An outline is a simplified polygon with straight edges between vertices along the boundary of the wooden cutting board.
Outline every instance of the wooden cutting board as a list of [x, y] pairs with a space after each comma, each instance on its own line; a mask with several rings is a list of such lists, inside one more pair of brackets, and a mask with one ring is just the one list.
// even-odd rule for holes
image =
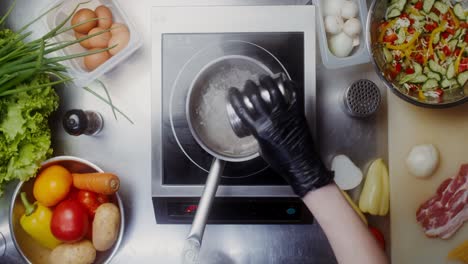
[[[468, 221], [448, 240], [428, 238], [424, 235], [422, 228], [416, 220], [416, 212], [421, 204], [435, 194], [437, 188], [444, 179], [457, 175], [461, 164], [468, 163], [468, 104], [448, 109], [429, 109], [414, 106], [389, 93], [388, 99], [389, 131], [389, 161], [391, 204], [390, 210], [391, 246], [392, 263], [403, 264], [429, 264], [458, 263], [446, 260], [447, 253], [468, 238]], [[439, 166], [434, 175], [427, 179], [419, 179], [409, 174], [405, 162], [407, 156], [412, 146], [426, 143], [434, 144], [439, 149], [440, 161]]]

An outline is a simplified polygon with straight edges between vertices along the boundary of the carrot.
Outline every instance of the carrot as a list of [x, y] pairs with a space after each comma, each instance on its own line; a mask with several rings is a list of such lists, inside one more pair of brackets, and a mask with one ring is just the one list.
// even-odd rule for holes
[[113, 194], [118, 191], [120, 185], [120, 181], [118, 177], [111, 173], [81, 173], [83, 174], [76, 173], [72, 173], [74, 187], [84, 190], [95, 192], [101, 194], [109, 195]]

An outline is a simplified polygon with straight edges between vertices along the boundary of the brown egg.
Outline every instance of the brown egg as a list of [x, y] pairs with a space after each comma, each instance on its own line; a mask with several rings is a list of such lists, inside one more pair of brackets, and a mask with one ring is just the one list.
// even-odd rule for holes
[[112, 23], [111, 30], [111, 34], [114, 35], [118, 34], [120, 32], [129, 32], [128, 27], [124, 24], [118, 23], [114, 23], [113, 25]]
[[[80, 45], [84, 48], [88, 49], [92, 48], [92, 47], [89, 42], [89, 39], [87, 39], [82, 41], [81, 40]], [[75, 31], [75, 35], [76, 39], [79, 39], [87, 36], [87, 34], [83, 34], [76, 32]]]
[[111, 48], [112, 46], [116, 46], [108, 51], [112, 56], [116, 54], [122, 50], [128, 45], [130, 38], [130, 32], [126, 31], [121, 31], [116, 34], [112, 35], [111, 39], [109, 41], [108, 47]]
[[[76, 12], [71, 21], [71, 25], [73, 26], [89, 20], [97, 18], [95, 12], [87, 8], [83, 8]], [[74, 28], [74, 31], [82, 34], [86, 34], [92, 29], [96, 27], [98, 23], [97, 20], [93, 20], [83, 24]]]
[[89, 39], [89, 43], [92, 48], [107, 48], [109, 41], [111, 38], [111, 33], [109, 32], [101, 32], [106, 29], [104, 29], [97, 27], [89, 31], [88, 35], [91, 35], [99, 33], [99, 34]]
[[113, 16], [111, 10], [107, 7], [103, 5], [96, 7], [95, 12], [96, 14], [99, 19], [98, 22], [98, 27], [105, 29], [106, 29], [110, 28], [113, 22]]
[[[86, 68], [90, 71], [92, 71], [94, 70], [107, 61], [111, 56], [108, 51], [104, 51], [102, 52], [90, 55], [84, 57], [84, 64]], [[94, 48], [90, 51], [99, 50], [96, 48]]]

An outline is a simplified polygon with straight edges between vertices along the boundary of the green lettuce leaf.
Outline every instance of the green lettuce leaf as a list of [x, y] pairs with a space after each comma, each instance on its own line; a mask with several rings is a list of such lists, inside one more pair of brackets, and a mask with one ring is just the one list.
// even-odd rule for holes
[[[3, 186], [6, 182], [17, 179], [24, 181], [34, 176], [39, 168], [41, 163], [45, 160], [52, 154], [51, 143], [51, 132], [48, 123], [48, 117], [58, 108], [58, 97], [52, 87], [48, 87], [44, 89], [37, 89], [0, 98], [0, 194], [1, 196]], [[30, 83], [21, 85], [18, 88], [41, 84], [51, 83], [47, 75], [40, 75], [33, 79]]]

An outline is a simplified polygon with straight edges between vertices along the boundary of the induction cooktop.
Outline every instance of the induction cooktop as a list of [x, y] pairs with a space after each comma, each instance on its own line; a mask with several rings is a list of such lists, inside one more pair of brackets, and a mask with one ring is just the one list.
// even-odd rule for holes
[[[190, 223], [197, 208], [197, 203], [202, 191], [213, 157], [201, 148], [194, 139], [188, 125], [185, 105], [188, 91], [194, 79], [201, 69], [212, 61], [224, 56], [245, 56], [260, 61], [275, 71], [284, 73], [296, 83], [300, 100], [304, 103], [304, 109], [309, 122], [313, 122], [315, 112], [311, 104], [315, 96], [315, 78], [314, 67], [315, 55], [313, 27], [314, 22], [313, 15], [307, 18], [308, 27], [291, 25], [287, 27], [281, 26], [275, 30], [274, 23], [271, 18], [265, 18], [261, 25], [270, 22], [269, 29], [242, 26], [239, 17], [229, 16], [225, 19], [232, 20], [229, 26], [200, 24], [198, 29], [193, 28], [185, 16], [186, 26], [167, 28], [167, 20], [176, 19], [186, 13], [186, 8], [154, 8], [153, 13], [153, 70], [152, 93], [152, 165], [152, 179], [153, 201], [157, 223]], [[249, 161], [233, 163], [227, 162], [208, 223], [304, 223], [311, 222], [312, 218], [299, 199], [295, 197], [289, 185], [266, 164], [261, 157]], [[197, 23], [217, 14], [223, 9], [228, 9], [232, 12], [241, 12], [242, 7], [198, 7]], [[240, 68], [239, 72], [227, 72], [225, 82], [244, 74], [256, 74]], [[272, 8], [278, 12], [275, 7], [255, 7], [265, 13]], [[314, 7], [307, 7], [312, 13]]]

